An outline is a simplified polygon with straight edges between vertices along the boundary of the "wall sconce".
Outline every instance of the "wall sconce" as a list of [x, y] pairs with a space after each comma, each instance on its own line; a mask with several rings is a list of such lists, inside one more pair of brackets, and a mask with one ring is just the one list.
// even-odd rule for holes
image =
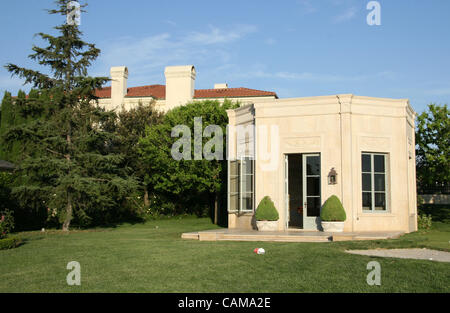
[[337, 184], [337, 173], [335, 169], [334, 170], [334, 166], [330, 171], [328, 175], [328, 183], [329, 185], [333, 185]]

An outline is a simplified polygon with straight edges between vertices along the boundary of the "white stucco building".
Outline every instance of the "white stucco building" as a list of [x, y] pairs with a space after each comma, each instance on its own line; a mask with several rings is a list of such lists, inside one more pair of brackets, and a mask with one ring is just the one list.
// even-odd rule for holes
[[[230, 88], [225, 84], [217, 84], [214, 89], [195, 90], [196, 72], [194, 66], [174, 66], [165, 69], [166, 85], [153, 85], [131, 88], [127, 87], [128, 70], [124, 67], [111, 68], [112, 85], [97, 92], [100, 104], [109, 109], [130, 108], [140, 101], [144, 103], [155, 100], [158, 109], [165, 111], [193, 100], [214, 99], [226, 99], [238, 100], [243, 104], [240, 108], [228, 111], [230, 128], [242, 126], [250, 130], [247, 136], [239, 137], [237, 132], [230, 131], [228, 138], [228, 212], [229, 228], [250, 229], [254, 227], [254, 212], [257, 205], [264, 196], [271, 196], [280, 215], [278, 226], [280, 231], [295, 228], [311, 230], [320, 229], [320, 208], [329, 196], [336, 195], [341, 199], [347, 215], [344, 232], [374, 231], [394, 231], [409, 232], [417, 230], [415, 151], [415, 113], [407, 99], [394, 99], [365, 97], [347, 94], [300, 98], [279, 99], [275, 92], [243, 88]], [[262, 157], [261, 148], [267, 148], [268, 159]]]

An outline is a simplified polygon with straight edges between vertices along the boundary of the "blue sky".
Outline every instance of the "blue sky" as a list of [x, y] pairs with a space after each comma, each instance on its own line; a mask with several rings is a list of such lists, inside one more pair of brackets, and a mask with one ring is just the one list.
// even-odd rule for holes
[[[450, 103], [450, 0], [381, 0], [381, 26], [369, 26], [366, 21], [368, 0], [295, 0], [289, 1], [245, 0], [235, 1], [197, 0], [193, 1], [177, 0], [156, 1], [142, 0], [90, 0], [87, 13], [82, 14], [81, 27], [86, 41], [95, 43], [103, 52], [90, 71], [91, 75], [108, 75], [110, 66], [127, 65], [130, 72], [128, 87], [152, 84], [164, 84], [164, 67], [168, 65], [194, 64], [197, 70], [196, 88], [213, 88], [213, 84], [226, 82], [231, 87], [244, 87], [274, 91], [281, 97], [296, 97], [351, 93], [366, 96], [408, 98], [416, 111], [423, 112], [427, 103], [434, 102], [439, 104]], [[0, 17], [2, 44], [0, 51], [0, 65], [11, 63], [39, 69], [27, 56], [31, 53], [32, 44], [41, 44], [33, 34], [39, 32], [54, 33], [52, 27], [64, 21], [60, 17], [47, 15], [44, 9], [53, 7], [53, 0], [16, 0], [3, 2]], [[18, 79], [12, 78], [2, 66], [0, 70], [0, 92], [7, 90], [15, 93], [21, 88], [27, 90]]]

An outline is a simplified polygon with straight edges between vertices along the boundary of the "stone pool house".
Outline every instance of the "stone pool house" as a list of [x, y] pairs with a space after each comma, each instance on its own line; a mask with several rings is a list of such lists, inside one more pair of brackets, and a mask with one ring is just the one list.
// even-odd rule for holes
[[[275, 92], [244, 88], [229, 88], [227, 84], [216, 84], [213, 89], [195, 89], [196, 70], [193, 65], [167, 67], [165, 71], [166, 85], [155, 85], [127, 88], [128, 71], [126, 67], [111, 67], [112, 85], [96, 92], [100, 103], [106, 109], [128, 109], [140, 102], [145, 103], [155, 100], [157, 109], [164, 111], [191, 101], [209, 99], [225, 100], [239, 100], [242, 104], [240, 108], [228, 111], [230, 129], [242, 127], [247, 130], [244, 136], [240, 136], [238, 131], [230, 131], [228, 138], [228, 228], [254, 229], [254, 212], [259, 201], [267, 194], [273, 200], [280, 216], [278, 230], [320, 230], [320, 210], [326, 199], [332, 195], [337, 195], [341, 200], [346, 211], [345, 232], [375, 232], [390, 231], [411, 232], [417, 230], [415, 151], [415, 113], [407, 99], [374, 98], [347, 94], [279, 99]], [[260, 146], [267, 146], [271, 155], [270, 159], [258, 157]]]

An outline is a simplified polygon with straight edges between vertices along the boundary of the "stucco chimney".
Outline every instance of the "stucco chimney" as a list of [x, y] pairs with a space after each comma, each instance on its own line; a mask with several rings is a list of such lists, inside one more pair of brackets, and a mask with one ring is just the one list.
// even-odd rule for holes
[[226, 83], [218, 83], [220, 84], [215, 84], [214, 87], [214, 89], [226, 89], [228, 88], [228, 84]]
[[170, 66], [165, 68], [166, 88], [166, 104], [167, 110], [177, 106], [183, 105], [193, 100], [194, 99], [196, 71], [194, 65], [187, 65], [185, 66]]
[[127, 89], [128, 69], [124, 65], [119, 67], [111, 67], [110, 73], [112, 78], [111, 87], [111, 105], [114, 109], [119, 108], [123, 104], [124, 98], [127, 94]]

